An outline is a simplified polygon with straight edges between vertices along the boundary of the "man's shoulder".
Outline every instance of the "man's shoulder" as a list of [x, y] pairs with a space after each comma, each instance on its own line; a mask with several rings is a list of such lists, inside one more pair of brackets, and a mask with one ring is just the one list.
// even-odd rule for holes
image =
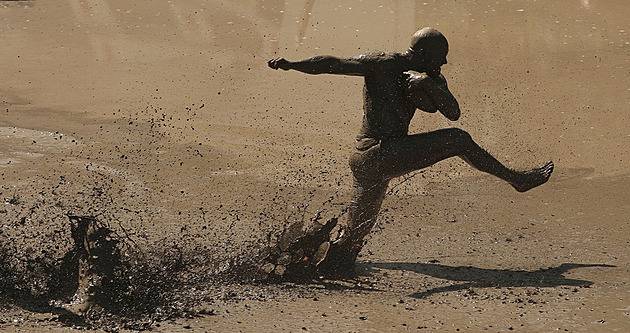
[[378, 63], [382, 63], [395, 62], [400, 54], [393, 52], [386, 52], [375, 50], [373, 51], [369, 51], [354, 57], [355, 59], [366, 62]]

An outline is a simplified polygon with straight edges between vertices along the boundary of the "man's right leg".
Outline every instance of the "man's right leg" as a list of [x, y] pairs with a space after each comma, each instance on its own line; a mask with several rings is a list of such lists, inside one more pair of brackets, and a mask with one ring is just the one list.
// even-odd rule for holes
[[456, 128], [450, 128], [398, 138], [388, 139], [382, 143], [380, 152], [382, 160], [381, 170], [386, 178], [398, 177], [413, 171], [425, 168], [445, 159], [456, 156], [461, 158], [478, 170], [491, 174], [508, 182], [518, 191], [523, 192], [547, 182], [553, 170], [553, 163], [549, 162], [542, 167], [522, 172], [511, 170], [505, 166], [476, 143], [467, 132]]
[[342, 264], [337, 266], [343, 266], [354, 262], [364, 243], [364, 239], [370, 232], [376, 222], [379, 211], [387, 190], [389, 180], [382, 177], [380, 170], [380, 144], [377, 143], [365, 150], [358, 150], [353, 153], [350, 158], [350, 164], [353, 174], [353, 192], [351, 201], [348, 212], [348, 224], [336, 245], [330, 249], [335, 252], [333, 256], [338, 257], [338, 262]]
[[355, 179], [354, 184], [354, 191], [348, 213], [348, 228], [351, 233], [350, 238], [358, 242], [362, 241], [368, 235], [375, 224], [377, 216], [385, 196], [389, 181], [374, 181], [366, 182]]
[[348, 212], [348, 225], [338, 239], [332, 242], [325, 259], [319, 267], [321, 271], [336, 274], [343, 274], [351, 272], [358, 255], [364, 244], [364, 240], [376, 223], [378, 214], [386, 192], [389, 181], [373, 182], [365, 182], [358, 179], [355, 176], [353, 197]]

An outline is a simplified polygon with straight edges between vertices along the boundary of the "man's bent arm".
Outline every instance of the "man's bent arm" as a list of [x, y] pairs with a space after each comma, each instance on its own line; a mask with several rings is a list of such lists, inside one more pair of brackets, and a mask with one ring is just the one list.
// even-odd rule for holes
[[448, 119], [452, 121], [458, 120], [461, 112], [457, 101], [448, 88], [446, 81], [443, 75], [433, 78], [423, 74], [408, 72], [410, 76], [409, 80], [410, 88], [413, 89], [422, 89], [429, 96], [437, 110], [441, 113]]
[[268, 62], [268, 64], [272, 69], [295, 70], [305, 73], [312, 74], [339, 74], [346, 75], [365, 76], [369, 70], [368, 66], [359, 60], [355, 59], [344, 59], [331, 56], [316, 56], [298, 61], [288, 61], [282, 58], [273, 59]]

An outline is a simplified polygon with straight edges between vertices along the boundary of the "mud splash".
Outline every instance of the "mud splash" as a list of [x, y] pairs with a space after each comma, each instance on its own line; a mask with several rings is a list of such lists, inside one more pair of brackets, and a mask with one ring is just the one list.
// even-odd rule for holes
[[[238, 158], [203, 141], [177, 135], [178, 121], [159, 106], [149, 105], [135, 116], [117, 119], [105, 126], [84, 119], [84, 132], [66, 135], [61, 128], [57, 134], [15, 127], [4, 127], [2, 155], [20, 162], [7, 164], [2, 175], [6, 182], [0, 186], [0, 217], [6, 222], [0, 225], [0, 305], [40, 313], [54, 313], [64, 325], [115, 330], [122, 328], [140, 330], [149, 329], [161, 321], [212, 313], [212, 303], [245, 297], [251, 286], [281, 286], [280, 282], [306, 282], [319, 279], [331, 272], [322, 264], [341, 230], [337, 223], [344, 214], [346, 200], [338, 187], [322, 188], [309, 186], [308, 181], [316, 176], [301, 169], [288, 176], [277, 176], [271, 181]], [[203, 108], [203, 104], [186, 108], [187, 122], [194, 123], [195, 113]], [[248, 188], [248, 195], [231, 195], [234, 187]], [[278, 175], [276, 166], [269, 164], [268, 168]], [[240, 170], [232, 175], [224, 170]], [[15, 155], [16, 150], [30, 155]]]
[[211, 296], [211, 292], [203, 289], [216, 284], [218, 275], [212, 273], [213, 265], [203, 260], [204, 253], [189, 245], [183, 247], [163, 241], [150, 248], [141, 249], [133, 244], [130, 239], [115, 232], [105, 224], [92, 217], [66, 216], [72, 240], [50, 252], [45, 245], [38, 248], [42, 255], [36, 254], [27, 247], [16, 246], [7, 242], [0, 243], [0, 295], [2, 302], [18, 306], [31, 311], [58, 313], [60, 321], [72, 326], [93, 327], [108, 329], [146, 329], [156, 322], [187, 315], [194, 315], [203, 312], [198, 307]]
[[[288, 281], [306, 281], [319, 278], [322, 273], [317, 266], [324, 256], [319, 245], [327, 243], [338, 218], [333, 218], [323, 225], [318, 221], [326, 214], [319, 212], [312, 218], [306, 218], [306, 205], [293, 208], [294, 212], [285, 216], [285, 220], [256, 242], [226, 243], [220, 240], [208, 241], [207, 235], [202, 236], [192, 226], [196, 221], [182, 219], [180, 234], [158, 238], [145, 236], [142, 225], [129, 222], [135, 220], [151, 220], [151, 212], [117, 208], [109, 173], [92, 174], [79, 185], [70, 177], [61, 177], [58, 184], [30, 195], [16, 193], [6, 198], [1, 212], [9, 223], [2, 225], [0, 243], [0, 303], [34, 312], [58, 314], [58, 320], [68, 326], [111, 330], [124, 329], [145, 330], [162, 321], [213, 313], [207, 307], [217, 300], [235, 297], [242, 284], [264, 284]], [[287, 255], [292, 255], [289, 262], [285, 262]], [[237, 231], [224, 230], [228, 235]], [[278, 218], [269, 212], [269, 218]]]

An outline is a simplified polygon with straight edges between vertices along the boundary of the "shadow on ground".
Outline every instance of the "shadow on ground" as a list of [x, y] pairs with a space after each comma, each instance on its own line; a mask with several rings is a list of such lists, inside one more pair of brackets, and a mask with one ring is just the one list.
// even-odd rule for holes
[[612, 265], [600, 264], [584, 264], [564, 263], [555, 267], [530, 271], [503, 269], [486, 269], [467, 266], [451, 266], [434, 263], [381, 262], [365, 264], [368, 270], [379, 269], [409, 271], [430, 276], [441, 279], [462, 282], [455, 284], [417, 292], [409, 296], [416, 298], [424, 298], [439, 293], [457, 291], [472, 288], [497, 287], [553, 287], [566, 286], [587, 287], [593, 284], [592, 281], [572, 279], [564, 277], [563, 274], [574, 269], [592, 267], [617, 267]]

